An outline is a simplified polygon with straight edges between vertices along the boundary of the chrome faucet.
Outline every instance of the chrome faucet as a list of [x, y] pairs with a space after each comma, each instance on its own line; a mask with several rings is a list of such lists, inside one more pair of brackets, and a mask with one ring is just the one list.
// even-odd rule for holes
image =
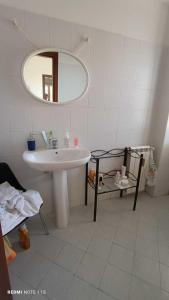
[[57, 149], [58, 147], [58, 140], [55, 138], [53, 138], [53, 135], [51, 130], [49, 133], [45, 131], [42, 131], [43, 141], [44, 139], [45, 144], [48, 149]]

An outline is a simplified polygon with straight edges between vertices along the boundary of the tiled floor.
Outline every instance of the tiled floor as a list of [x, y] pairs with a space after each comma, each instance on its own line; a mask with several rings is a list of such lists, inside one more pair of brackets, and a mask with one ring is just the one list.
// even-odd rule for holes
[[92, 217], [93, 207], [89, 206], [88, 207], [80, 206], [71, 210], [70, 223], [67, 229], [57, 230], [54, 224], [54, 219], [51, 218], [47, 220], [50, 232], [49, 236], [44, 236], [38, 216], [31, 219], [28, 224], [31, 236], [31, 248], [25, 252], [18, 248], [16, 233], [11, 233], [11, 238], [14, 242], [14, 247], [18, 249], [16, 260], [9, 267], [12, 286], [15, 289], [25, 289], [46, 290], [47, 295], [18, 296], [13, 299], [36, 299], [43, 300], [47, 299], [62, 300], [169, 300], [169, 196], [157, 198], [152, 198], [143, 193], [139, 195], [139, 200], [136, 212], [131, 211], [133, 197], [129, 196], [122, 199], [103, 200], [99, 201], [98, 216], [96, 224], [92, 222]]

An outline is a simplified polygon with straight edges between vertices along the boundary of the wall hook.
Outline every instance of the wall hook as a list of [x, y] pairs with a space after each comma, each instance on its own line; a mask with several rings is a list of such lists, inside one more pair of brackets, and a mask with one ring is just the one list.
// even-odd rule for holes
[[79, 43], [80, 44], [76, 46], [73, 51], [74, 54], [78, 54], [81, 49], [86, 45], [87, 45], [88, 42], [89, 44], [90, 39], [87, 37], [82, 37]]

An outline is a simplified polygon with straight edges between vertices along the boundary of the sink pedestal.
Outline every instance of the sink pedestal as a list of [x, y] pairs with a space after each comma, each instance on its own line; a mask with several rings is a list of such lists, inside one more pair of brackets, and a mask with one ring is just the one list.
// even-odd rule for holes
[[69, 210], [68, 195], [67, 176], [67, 171], [63, 170], [57, 170], [53, 172], [53, 180], [54, 198], [54, 202], [56, 214], [56, 224], [57, 228], [63, 228], [67, 227], [68, 223]]
[[26, 163], [31, 167], [40, 171], [45, 172], [53, 172], [53, 182], [54, 200], [56, 215], [56, 224], [57, 228], [64, 228], [68, 226], [69, 212], [68, 187], [67, 184], [67, 170], [80, 167], [86, 164], [90, 159], [91, 155], [90, 151], [82, 147], [71, 147], [69, 148], [45, 149], [34, 151], [25, 151], [23, 154], [23, 158]]

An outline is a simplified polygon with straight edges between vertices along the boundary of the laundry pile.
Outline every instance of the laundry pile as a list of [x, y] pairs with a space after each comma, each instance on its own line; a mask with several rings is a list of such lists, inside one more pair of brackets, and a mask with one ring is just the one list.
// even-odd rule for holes
[[20, 191], [11, 186], [8, 182], [3, 182], [5, 183], [0, 184], [0, 220], [3, 234], [5, 234], [11, 230], [23, 220], [27, 217], [30, 217], [38, 213], [43, 201], [40, 195], [37, 191], [31, 190], [29, 190], [25, 192]]

